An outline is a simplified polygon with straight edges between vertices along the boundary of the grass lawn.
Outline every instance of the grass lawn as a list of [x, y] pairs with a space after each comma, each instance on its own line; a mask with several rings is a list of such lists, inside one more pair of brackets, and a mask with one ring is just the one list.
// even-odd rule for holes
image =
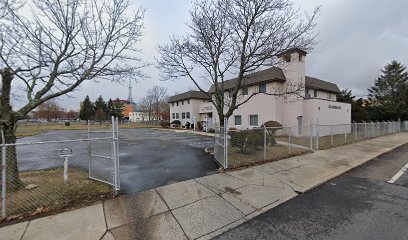
[[28, 191], [25, 187], [13, 192], [7, 192], [7, 219], [1, 219], [0, 225], [4, 225], [13, 222], [21, 221], [46, 215], [54, 214], [60, 212], [92, 204], [100, 200], [114, 197], [113, 196], [112, 186], [88, 179], [88, 173], [71, 167], [68, 172], [69, 180], [67, 184], [64, 184], [63, 177], [63, 168], [58, 169], [24, 172], [20, 173], [20, 177], [24, 185], [34, 184], [39, 186]]
[[[319, 139], [319, 149], [321, 150], [328, 149], [334, 147], [352, 143], [355, 142], [355, 135], [351, 133], [347, 133], [349, 134], [339, 134], [333, 135], [333, 138], [331, 135], [327, 136], [320, 136]], [[291, 139], [291, 143], [294, 144], [301, 145], [306, 147], [310, 147], [310, 137], [293, 137], [292, 135]], [[287, 136], [277, 136], [275, 137], [277, 141], [289, 142], [289, 140]], [[313, 145], [315, 148], [316, 144], [316, 137], [313, 137]], [[357, 139], [360, 140], [362, 139]]]
[[272, 146], [268, 144], [266, 151], [266, 157], [264, 160], [264, 149], [261, 147], [256, 149], [252, 149], [245, 153], [240, 152], [240, 148], [230, 147], [228, 153], [228, 167], [232, 169], [242, 167], [260, 164], [294, 156], [310, 152], [311, 151], [301, 148], [291, 147], [291, 152], [289, 155], [288, 146], [277, 144]]
[[[25, 137], [39, 134], [45, 132], [53, 130], [87, 130], [88, 126], [83, 123], [73, 123], [69, 126], [65, 126], [64, 124], [58, 124], [52, 123], [54, 124], [38, 124], [22, 125], [18, 125], [16, 135], [18, 137]], [[158, 125], [154, 125], [134, 123], [124, 124], [119, 124], [119, 128], [123, 129], [134, 128], [154, 128], [161, 127]], [[104, 123], [101, 125], [97, 123], [93, 123], [90, 127], [91, 130], [107, 129], [111, 129], [111, 125]]]

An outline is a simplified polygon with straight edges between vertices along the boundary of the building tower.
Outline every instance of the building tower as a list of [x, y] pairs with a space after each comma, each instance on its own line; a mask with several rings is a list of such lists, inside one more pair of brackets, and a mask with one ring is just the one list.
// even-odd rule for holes
[[131, 79], [129, 79], [129, 84], [128, 88], [129, 88], [128, 96], [128, 100], [129, 104], [132, 104], [133, 103], [132, 90]]

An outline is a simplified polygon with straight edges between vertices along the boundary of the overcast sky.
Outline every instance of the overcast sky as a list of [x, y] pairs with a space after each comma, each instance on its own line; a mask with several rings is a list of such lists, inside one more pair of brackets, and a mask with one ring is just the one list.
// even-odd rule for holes
[[[346, 88], [352, 89], [354, 94], [362, 96], [366, 95], [366, 90], [378, 76], [382, 67], [394, 59], [408, 66], [408, 18], [406, 12], [408, 8], [408, 0], [379, 0], [375, 1], [369, 0], [302, 0], [295, 0], [297, 6], [308, 12], [312, 11], [315, 6], [322, 5], [321, 15], [318, 21], [317, 29], [319, 33], [319, 42], [315, 47], [314, 51], [308, 54], [306, 58], [306, 75], [337, 83], [341, 89]], [[139, 0], [135, 2], [146, 9], [143, 41], [139, 44], [144, 53], [142, 57], [147, 62], [154, 63], [154, 58], [157, 54], [155, 49], [158, 43], [166, 43], [170, 34], [184, 34], [187, 30], [185, 24], [188, 20], [188, 11], [191, 7], [191, 0]], [[112, 98], [118, 98], [127, 99], [128, 93], [128, 87], [103, 81], [98, 83], [86, 83], [70, 97], [64, 97], [58, 100], [61, 105], [69, 109], [78, 109], [80, 101], [88, 94], [93, 100], [101, 94], [105, 99]], [[143, 71], [151, 77], [133, 84], [133, 98], [138, 102], [145, 94], [146, 90], [155, 85], [167, 86], [169, 94], [179, 93], [193, 88], [193, 84], [188, 80], [168, 81], [160, 81], [158, 71], [152, 66]]]

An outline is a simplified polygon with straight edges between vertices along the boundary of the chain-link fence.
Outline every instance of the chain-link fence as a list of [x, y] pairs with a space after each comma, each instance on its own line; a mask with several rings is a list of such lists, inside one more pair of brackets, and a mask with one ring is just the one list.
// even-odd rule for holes
[[287, 127], [271, 127], [242, 130], [230, 129], [226, 132], [227, 127], [217, 127], [215, 137], [215, 147], [214, 151], [215, 157], [225, 168], [234, 168], [252, 165], [306, 153], [315, 150], [321, 150], [352, 143], [367, 139], [405, 131], [408, 131], [408, 121], [400, 122], [390, 122], [383, 122], [357, 123], [338, 125], [323, 125], [313, 124], [305, 126]]
[[1, 189], [2, 195], [1, 218], [0, 223], [18, 219], [23, 219], [46, 213], [54, 213], [65, 209], [88, 204], [103, 199], [113, 197], [120, 188], [119, 175], [118, 134], [117, 119], [113, 119], [111, 131], [55, 131], [11, 141], [14, 136], [6, 136], [5, 131], [0, 130], [2, 137], [0, 144], [2, 156]]
[[[226, 129], [228, 129], [227, 125], [226, 125], [223, 127], [219, 126], [215, 126], [215, 133], [214, 154], [214, 158], [225, 168], [227, 168], [228, 164], [227, 159], [228, 159], [227, 152], [228, 135]], [[225, 123], [227, 124], [227, 120]]]

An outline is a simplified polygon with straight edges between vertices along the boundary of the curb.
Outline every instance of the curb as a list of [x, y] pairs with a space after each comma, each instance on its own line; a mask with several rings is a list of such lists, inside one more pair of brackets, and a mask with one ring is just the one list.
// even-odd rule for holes
[[309, 187], [305, 188], [305, 190], [300, 192], [302, 194], [310, 191], [338, 177], [348, 172], [365, 164], [380, 156], [390, 152], [404, 145], [408, 144], [408, 142], [405, 142], [394, 147], [369, 159], [353, 166], [349, 169], [345, 171], [337, 173], [333, 175], [329, 176], [325, 178], [320, 182]]

